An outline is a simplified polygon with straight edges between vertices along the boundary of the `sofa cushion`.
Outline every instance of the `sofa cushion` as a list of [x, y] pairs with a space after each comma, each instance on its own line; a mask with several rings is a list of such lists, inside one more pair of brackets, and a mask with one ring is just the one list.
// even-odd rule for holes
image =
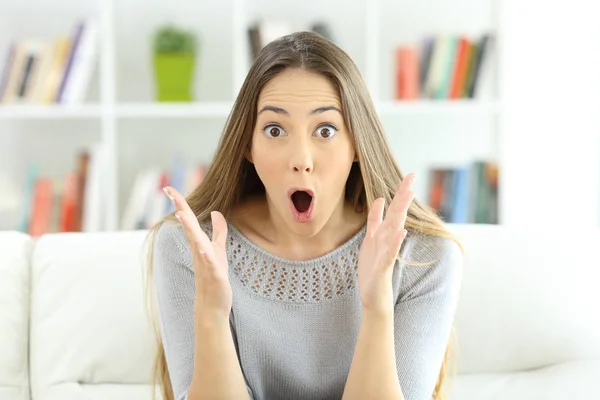
[[563, 363], [528, 371], [501, 373], [468, 374], [457, 377], [452, 383], [448, 392], [450, 400], [463, 400], [467, 399], [488, 400], [529, 400], [533, 399], [556, 400], [586, 400], [596, 398], [598, 390], [597, 383], [600, 376], [600, 360], [584, 360]]
[[134, 384], [112, 383], [98, 383], [90, 384], [73, 382], [52, 385], [45, 390], [39, 398], [46, 400], [161, 400], [160, 391], [156, 390], [156, 399], [152, 398], [151, 386], [147, 384], [142, 384], [138, 385]]
[[466, 249], [464, 275], [455, 323], [457, 342], [458, 371], [463, 374], [524, 371], [595, 356], [600, 357], [600, 292], [598, 285], [600, 278], [600, 230], [577, 231], [561, 230], [559, 226], [554, 230], [531, 229], [491, 226], [452, 225], [451, 229], [461, 238]]
[[0, 232], [0, 303], [1, 307], [0, 318], [0, 399], [7, 400], [29, 400], [28, 348], [29, 310], [29, 261], [33, 240], [27, 235], [16, 232]]
[[85, 234], [67, 233], [42, 236], [34, 249], [32, 259], [31, 332], [31, 389], [34, 400], [61, 399], [90, 399], [145, 398], [150, 389], [150, 376], [155, 346], [151, 326], [148, 322], [143, 295], [142, 246], [147, 232], [89, 233]]

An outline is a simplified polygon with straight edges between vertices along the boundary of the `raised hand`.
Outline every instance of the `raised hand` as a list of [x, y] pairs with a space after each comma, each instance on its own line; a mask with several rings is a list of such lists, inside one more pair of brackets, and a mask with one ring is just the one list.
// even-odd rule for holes
[[415, 174], [409, 174], [402, 182], [391, 203], [388, 208], [385, 220], [382, 221], [385, 200], [381, 197], [374, 201], [368, 216], [366, 235], [361, 246], [358, 263], [358, 279], [363, 309], [365, 310], [388, 314], [393, 310], [392, 276], [394, 263], [402, 243], [407, 233], [404, 227], [409, 206], [414, 198], [414, 194], [411, 188], [415, 178]]
[[222, 214], [216, 211], [211, 213], [213, 231], [212, 242], [201, 228], [195, 215], [182, 195], [172, 187], [165, 187], [164, 191], [174, 204], [176, 210], [175, 215], [182, 224], [189, 244], [193, 261], [196, 292], [195, 310], [213, 313], [222, 313], [228, 317], [232, 306], [232, 291], [228, 276], [228, 264], [226, 252], [227, 224]]

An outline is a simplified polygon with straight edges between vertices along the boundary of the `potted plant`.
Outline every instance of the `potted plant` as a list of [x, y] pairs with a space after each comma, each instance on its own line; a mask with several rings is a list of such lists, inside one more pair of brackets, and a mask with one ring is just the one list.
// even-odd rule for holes
[[153, 44], [154, 66], [157, 100], [162, 102], [175, 101], [192, 101], [192, 84], [195, 65], [196, 49], [196, 38], [193, 33], [176, 27], [172, 25], [167, 25], [158, 29], [155, 35]]

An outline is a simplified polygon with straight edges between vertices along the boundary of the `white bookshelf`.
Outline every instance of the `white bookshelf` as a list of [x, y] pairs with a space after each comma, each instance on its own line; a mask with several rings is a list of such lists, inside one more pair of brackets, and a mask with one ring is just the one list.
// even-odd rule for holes
[[[138, 103], [133, 102], [116, 104], [113, 110], [115, 119], [124, 118], [221, 118], [229, 116], [232, 106], [232, 102], [199, 102], [166, 104], [154, 103]], [[419, 100], [420, 101], [379, 101], [374, 104], [380, 116], [425, 115], [471, 115], [475, 114], [488, 115], [501, 114], [500, 105], [497, 101], [482, 101], [456, 100], [452, 102]], [[13, 105], [0, 106], [0, 119], [6, 120], [41, 119], [100, 119], [107, 108], [100, 105], [93, 105], [62, 106]]]
[[425, 100], [411, 102], [405, 101], [404, 102], [396, 101], [385, 101], [374, 103], [379, 114], [384, 117], [389, 116], [414, 115], [436, 116], [437, 115], [457, 116], [466, 115], [477, 115], [492, 116], [501, 114], [501, 107], [500, 102], [496, 101], [460, 100], [447, 101]]
[[97, 119], [101, 118], [103, 108], [99, 105], [89, 105], [75, 105], [71, 106], [57, 105], [0, 105], [0, 120], [16, 120], [39, 119]]
[[[230, 112], [233, 100], [246, 74], [249, 62], [247, 27], [249, 15], [256, 15], [256, 6], [248, 0], [230, 0], [231, 9], [227, 7], [225, 24], [231, 36], [226, 42], [232, 45], [226, 51], [230, 58], [230, 88], [218, 99], [184, 103], [164, 104], [120, 93], [118, 57], [122, 40], [118, 28], [118, 10], [116, 0], [98, 0], [96, 11], [101, 30], [100, 54], [98, 68], [98, 98], [92, 102], [75, 106], [0, 105], [0, 122], [46, 120], [67, 121], [81, 119], [97, 121], [100, 125], [100, 143], [106, 151], [103, 182], [104, 230], [118, 229], [123, 206], [119, 180], [122, 172], [119, 163], [119, 144], [122, 138], [130, 135], [126, 128], [127, 124], [153, 123], [159, 120], [180, 122], [186, 120], [201, 124], [203, 120], [218, 120], [223, 122]], [[387, 34], [380, 29], [386, 17], [385, 7], [389, 7], [390, 1], [356, 0], [349, 3], [362, 20], [361, 30], [364, 40], [359, 49], [362, 53], [360, 67], [382, 119], [387, 121], [408, 118], [424, 118], [430, 120], [438, 117], [463, 119], [475, 116], [489, 124], [495, 130], [503, 109], [501, 99], [448, 100], [394, 101], [389, 99], [382, 89], [383, 54], [389, 50], [382, 47], [382, 38]], [[179, 14], [191, 13], [179, 1], [171, 5], [175, 9], [180, 6]], [[499, 25], [486, 26], [498, 36], [502, 30]], [[499, 153], [498, 160], [502, 169], [501, 161], [507, 158]], [[277, 2], [277, 7], [286, 7], [287, 2]], [[147, 7], [159, 4], [164, 7], [162, 3], [155, 1]], [[501, 136], [492, 132], [495, 139], [501, 140]], [[306, 6], [307, 12], [318, 13], [310, 8]], [[219, 3], [214, 1], [205, 7]], [[495, 144], [497, 148], [502, 149], [501, 144]]]
[[186, 104], [168, 104], [146, 103], [130, 103], [120, 104], [116, 106], [115, 113], [118, 118], [222, 118], [228, 116], [232, 108], [232, 102], [197, 102]]

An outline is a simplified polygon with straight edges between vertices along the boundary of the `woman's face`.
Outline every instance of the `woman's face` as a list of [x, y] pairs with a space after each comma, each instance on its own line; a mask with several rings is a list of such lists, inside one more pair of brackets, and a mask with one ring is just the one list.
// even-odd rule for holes
[[340, 99], [336, 89], [326, 78], [318, 74], [298, 69], [288, 69], [279, 74], [265, 85], [258, 99], [257, 119], [249, 157], [265, 187], [271, 215], [277, 214], [294, 233], [309, 235], [318, 232], [330, 219], [332, 215], [342, 216], [345, 186], [355, 155], [355, 150], [343, 118]]

